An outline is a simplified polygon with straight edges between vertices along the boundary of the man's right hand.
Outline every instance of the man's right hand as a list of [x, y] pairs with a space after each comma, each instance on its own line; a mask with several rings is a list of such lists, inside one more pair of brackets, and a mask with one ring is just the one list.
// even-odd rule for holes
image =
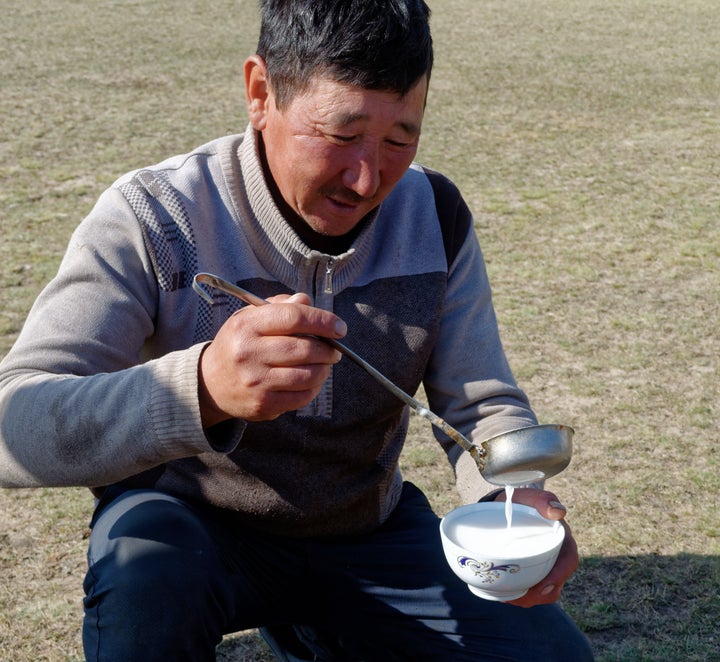
[[255, 307], [247, 306], [230, 317], [201, 355], [199, 367], [199, 397], [203, 426], [207, 428], [230, 418], [239, 418], [250, 421], [271, 420], [286, 412], [306, 406], [318, 394], [332, 367], [342, 357], [338, 351], [309, 335], [340, 339], [346, 334], [346, 324], [332, 313], [312, 306], [310, 298], [303, 293], [291, 296], [283, 295], [269, 299], [271, 305]]

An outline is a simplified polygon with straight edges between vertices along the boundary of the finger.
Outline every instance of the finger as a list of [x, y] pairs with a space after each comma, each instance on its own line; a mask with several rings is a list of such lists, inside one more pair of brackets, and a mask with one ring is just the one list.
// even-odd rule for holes
[[527, 607], [543, 604], [550, 604], [560, 599], [565, 582], [577, 570], [579, 559], [577, 545], [571, 533], [570, 528], [566, 523], [562, 522], [566, 532], [565, 538], [556, 562], [550, 573], [536, 585], [530, 588], [526, 594], [520, 598], [510, 602], [516, 606]]
[[[313, 335], [331, 338], [343, 338], [347, 332], [347, 327], [344, 321], [329, 311], [289, 300], [282, 303], [275, 303], [270, 306], [264, 306], [257, 309], [256, 332], [262, 335]], [[307, 295], [298, 295], [304, 297]]]
[[247, 401], [243, 402], [244, 412], [243, 419], [249, 421], [267, 421], [272, 420], [287, 412], [297, 410], [309, 404], [318, 394], [320, 388], [300, 391], [262, 391], [264, 397], [255, 401]]
[[[512, 499], [514, 503], [520, 503], [535, 508], [542, 516], [552, 520], [559, 520], [564, 518], [567, 512], [566, 507], [562, 504], [554, 493], [548, 491], [531, 488], [520, 488], [515, 490]], [[498, 497], [499, 501], [505, 500], [504, 494]]]
[[[317, 392], [329, 376], [331, 367], [323, 364], [305, 365], [283, 367], [275, 366], [268, 369], [260, 381], [267, 392], [276, 393], [288, 392], [293, 393], [301, 393], [305, 391]], [[255, 384], [248, 384], [249, 388]]]
[[274, 367], [256, 371], [251, 379], [246, 373], [239, 377], [233, 390], [233, 395], [242, 394], [237, 398], [235, 408], [236, 416], [251, 421], [271, 420], [288, 411], [299, 409], [310, 403], [318, 394], [329, 374], [330, 366], [303, 366], [299, 367]]
[[266, 299], [269, 303], [297, 303], [305, 305], [312, 305], [312, 301], [309, 295], [300, 292], [293, 294], [282, 294], [273, 296]]
[[563, 520], [562, 525], [565, 529], [565, 535], [561, 549], [556, 562], [550, 572], [539, 584], [543, 593], [548, 593], [550, 585], [561, 585], [577, 570], [579, 563], [579, 558], [577, 544], [573, 537], [569, 526]]
[[278, 367], [295, 367], [300, 368], [314, 366], [331, 366], [339, 362], [342, 357], [341, 353], [317, 338], [309, 336], [272, 336], [263, 338], [257, 345], [256, 354], [257, 361], [265, 363], [269, 368]]

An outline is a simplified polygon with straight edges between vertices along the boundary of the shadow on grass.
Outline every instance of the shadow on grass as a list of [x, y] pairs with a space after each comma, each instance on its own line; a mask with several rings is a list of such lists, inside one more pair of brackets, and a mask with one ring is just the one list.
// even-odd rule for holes
[[[590, 639], [598, 662], [616, 661], [621, 662], [709, 662], [720, 658], [720, 557], [684, 554], [677, 556], [649, 556], [593, 557], [583, 559], [579, 569], [565, 587], [563, 594], [563, 606]], [[226, 639], [218, 649], [218, 660], [256, 662], [275, 659], [256, 631], [247, 631]]]
[[590, 639], [598, 661], [697, 661], [720, 660], [720, 556], [686, 555], [673, 556], [595, 557], [584, 558], [578, 571], [565, 587], [563, 601], [564, 607]]
[[[674, 556], [592, 557], [583, 559], [580, 568], [563, 590], [563, 606], [589, 637], [598, 662], [706, 662], [720, 659], [720, 556], [687, 555]], [[218, 661], [267, 662], [275, 659], [256, 631], [248, 631], [226, 638], [218, 649]]]

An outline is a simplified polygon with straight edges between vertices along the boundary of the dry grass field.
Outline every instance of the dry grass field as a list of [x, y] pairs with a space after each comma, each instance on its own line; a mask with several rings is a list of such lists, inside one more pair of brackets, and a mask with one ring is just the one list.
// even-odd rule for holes
[[[487, 260], [504, 341], [513, 366], [542, 420], [570, 424], [577, 430], [572, 464], [549, 484], [566, 504], [582, 557], [581, 568], [565, 589], [564, 605], [591, 639], [599, 661], [720, 661], [720, 332], [720, 7], [715, 0], [513, 0], [431, 0], [437, 56], [419, 160], [452, 176], [466, 195]], [[253, 50], [257, 27], [255, 0], [228, 1], [45, 0], [33, 3], [3, 0], [0, 39], [0, 357], [9, 349], [36, 294], [56, 269], [70, 233], [106, 185], [127, 170], [187, 150], [217, 135], [243, 130], [242, 60]], [[82, 660], [79, 634], [86, 530], [92, 500], [84, 489], [0, 491], [0, 661]], [[425, 487], [441, 514], [457, 504], [449, 472], [426, 424], [415, 419], [404, 459], [405, 475]], [[242, 633], [223, 642], [218, 659], [255, 661], [271, 659], [254, 633]]]

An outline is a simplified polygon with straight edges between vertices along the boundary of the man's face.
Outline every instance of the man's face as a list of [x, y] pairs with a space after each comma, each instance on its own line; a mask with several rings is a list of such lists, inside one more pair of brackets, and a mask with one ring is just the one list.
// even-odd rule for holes
[[260, 113], [250, 114], [254, 127], [262, 132], [268, 166], [276, 184], [286, 203], [315, 231], [330, 236], [339, 236], [348, 232], [370, 211], [386, 198], [410, 165], [417, 151], [428, 83], [424, 77], [404, 98], [392, 92], [369, 90], [319, 77], [303, 92], [296, 96], [281, 113], [277, 108], [270, 88]]

